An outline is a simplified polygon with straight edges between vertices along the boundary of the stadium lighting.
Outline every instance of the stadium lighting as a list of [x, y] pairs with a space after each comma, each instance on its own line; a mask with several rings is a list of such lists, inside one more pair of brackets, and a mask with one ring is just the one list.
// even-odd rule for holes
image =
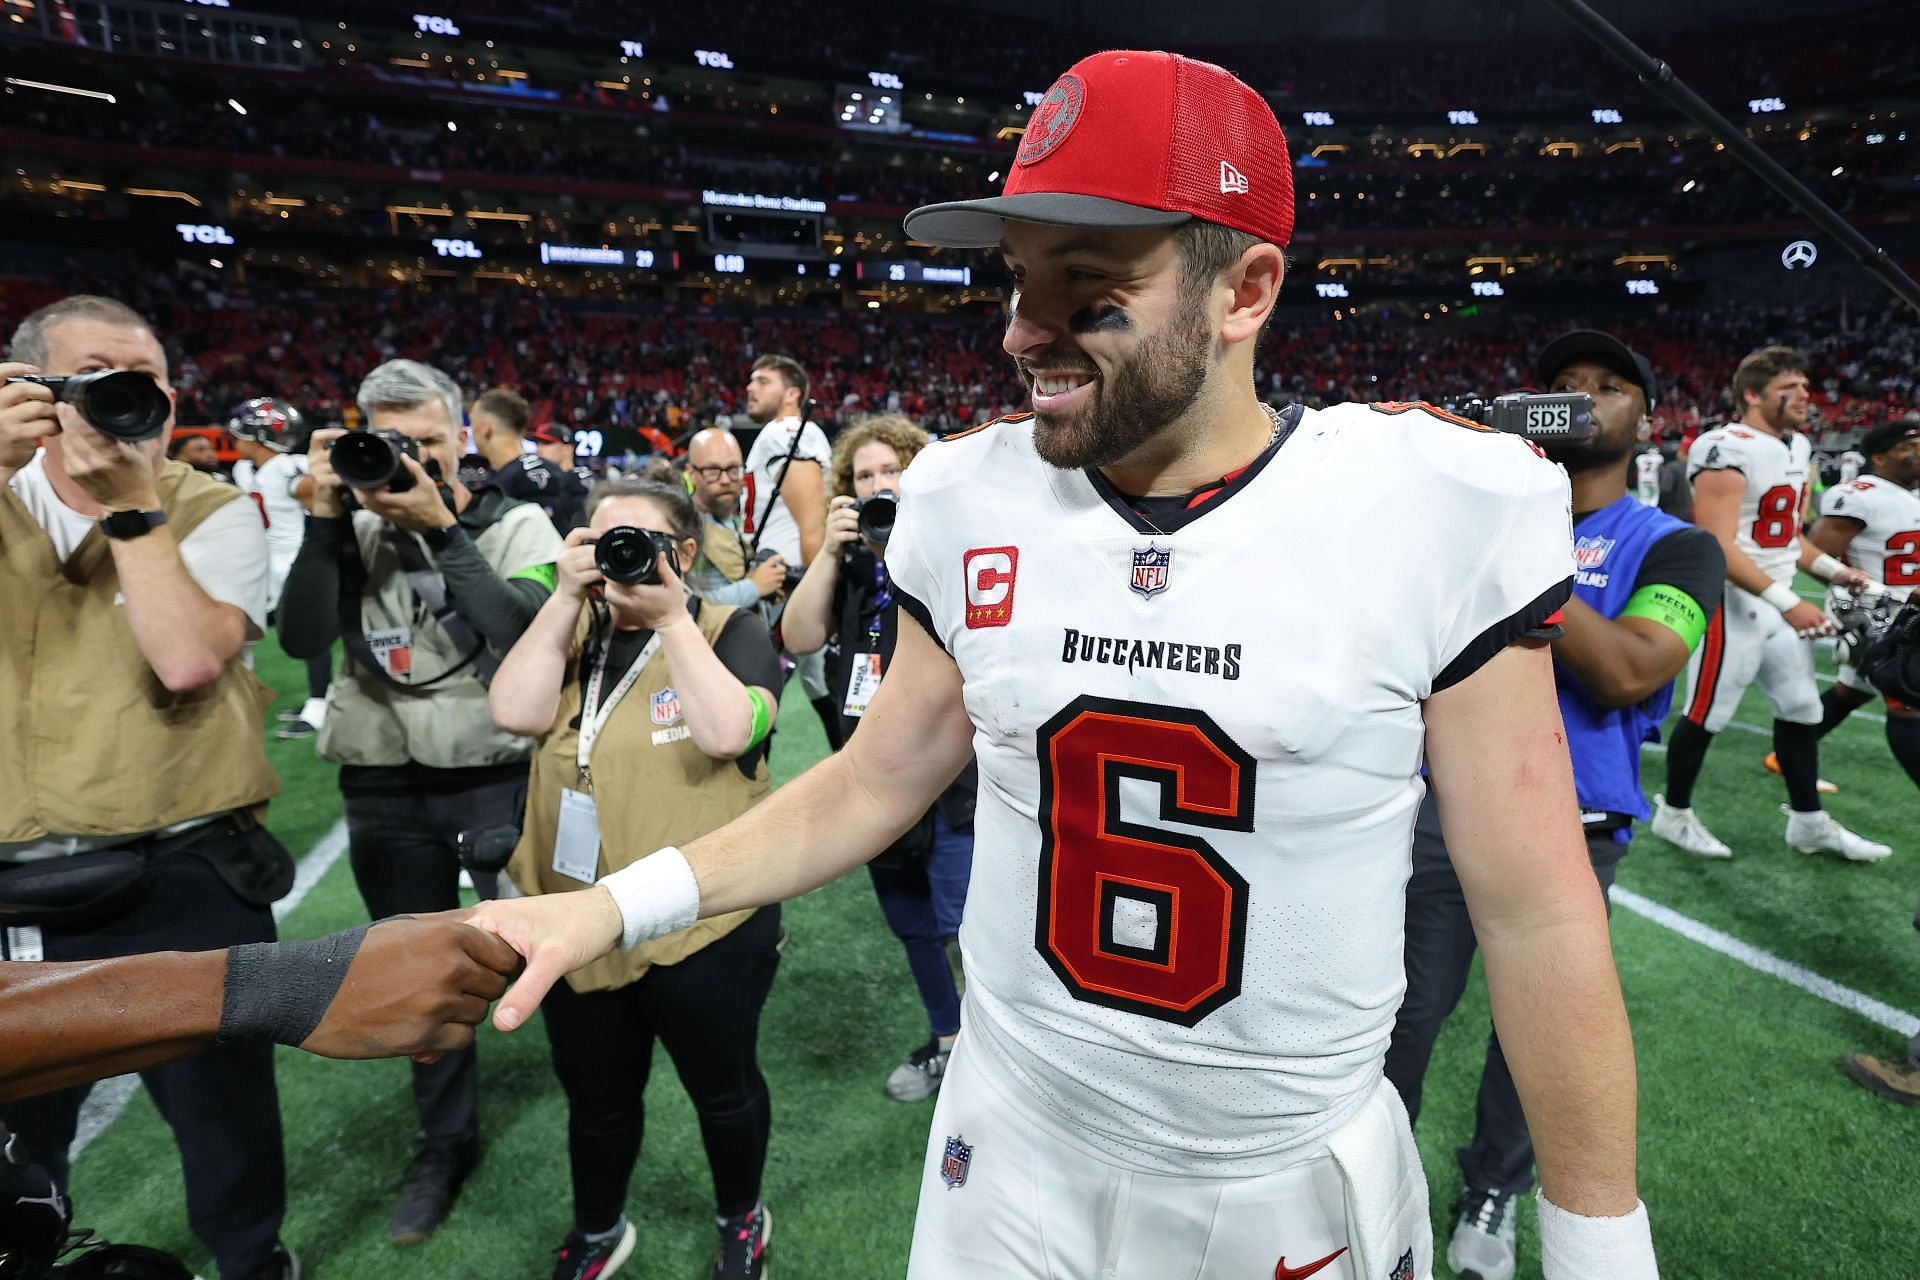
[[246, 108], [235, 99], [229, 98], [227, 101], [227, 105], [238, 114], [245, 116], [248, 114]]
[[996, 169], [989, 174], [987, 181], [990, 182], [995, 182], [999, 180], [1001, 176], [1001, 172]]
[[1682, 186], [1681, 191], [1684, 193], [1693, 191], [1697, 185], [1696, 179], [1688, 179]]
[[224, 266], [222, 260], [216, 259], [209, 259], [209, 263], [211, 267], [218, 269]]
[[61, 93], [117, 103], [117, 97], [108, 93], [37, 81], [12, 77], [4, 77], [4, 83], [9, 86], [39, 89], [45, 91]]
[[1836, 166], [1831, 172], [1830, 176], [1835, 177], [1841, 176], [1845, 171], [1843, 166]]

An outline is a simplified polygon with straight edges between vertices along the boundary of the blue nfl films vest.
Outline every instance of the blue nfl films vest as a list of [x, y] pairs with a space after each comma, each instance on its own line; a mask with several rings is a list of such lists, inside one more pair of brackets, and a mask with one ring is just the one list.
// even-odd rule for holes
[[[1641, 745], [1656, 740], [1673, 699], [1672, 681], [1638, 705], [1615, 709], [1597, 703], [1557, 661], [1555, 667], [1558, 698], [1567, 732], [1579, 806], [1647, 819], [1652, 812], [1641, 786]], [[1573, 527], [1576, 576], [1573, 594], [1605, 618], [1616, 619], [1627, 606], [1644, 559], [1655, 542], [1689, 525], [1641, 502], [1631, 493], [1587, 516]], [[1623, 829], [1614, 836], [1622, 844], [1631, 838]], [[1718, 601], [1702, 601], [1710, 613]]]

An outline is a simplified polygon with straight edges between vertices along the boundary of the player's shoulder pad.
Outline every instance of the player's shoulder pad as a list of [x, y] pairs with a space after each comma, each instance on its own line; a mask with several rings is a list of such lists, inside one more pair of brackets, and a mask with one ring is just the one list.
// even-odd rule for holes
[[1355, 436], [1378, 465], [1380, 476], [1402, 468], [1414, 485], [1429, 489], [1438, 484], [1449, 484], [1465, 492], [1514, 495], [1548, 491], [1565, 491], [1564, 473], [1532, 442], [1516, 434], [1496, 431], [1421, 401], [1340, 404], [1315, 413], [1309, 420], [1317, 430], [1330, 426]]
[[1031, 425], [1034, 416], [1029, 412], [999, 418], [942, 437], [920, 450], [902, 475], [902, 495], [926, 494], [966, 481], [984, 469], [1009, 467], [1017, 456], [1033, 457]]

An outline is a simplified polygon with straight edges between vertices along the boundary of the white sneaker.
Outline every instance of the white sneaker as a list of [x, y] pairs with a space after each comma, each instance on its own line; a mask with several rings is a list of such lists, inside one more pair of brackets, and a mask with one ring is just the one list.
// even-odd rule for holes
[[305, 701], [297, 718], [317, 729], [323, 727], [327, 717], [328, 704], [324, 698], [310, 698]]
[[1826, 811], [1802, 813], [1783, 805], [1782, 809], [1788, 814], [1785, 842], [1789, 847], [1803, 854], [1826, 852], [1837, 854], [1845, 860], [1859, 862], [1874, 862], [1888, 857], [1892, 851], [1890, 847], [1864, 838], [1843, 827]]
[[1681, 808], [1668, 805], [1662, 795], [1656, 795], [1654, 813], [1650, 823], [1652, 833], [1690, 854], [1702, 858], [1727, 859], [1732, 857], [1731, 849], [1707, 830], [1690, 808]]

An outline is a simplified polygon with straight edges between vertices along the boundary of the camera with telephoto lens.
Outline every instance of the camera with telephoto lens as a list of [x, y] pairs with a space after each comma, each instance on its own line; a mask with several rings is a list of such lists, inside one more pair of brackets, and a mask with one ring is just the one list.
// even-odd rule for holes
[[[804, 569], [788, 564], [785, 570], [785, 576], [779, 591], [789, 595], [795, 590], [804, 576]], [[754, 554], [748, 563], [747, 569], [749, 573], [760, 565], [782, 554], [774, 548], [763, 548]]]
[[893, 531], [898, 507], [898, 494], [891, 490], [879, 490], [865, 498], [857, 499], [853, 505], [857, 518], [857, 527], [860, 537], [871, 545], [885, 547]]
[[[419, 446], [411, 438], [391, 429], [352, 430], [334, 440], [329, 449], [331, 464], [345, 485], [353, 489], [370, 489], [386, 486], [392, 493], [411, 489], [416, 481], [399, 461], [403, 455], [420, 462]], [[422, 464], [429, 477], [437, 483], [441, 479], [437, 460], [428, 459]]]
[[658, 585], [661, 580], [656, 561], [656, 555], [665, 555], [675, 574], [682, 572], [673, 538], [667, 534], [629, 526], [617, 526], [600, 535], [595, 543], [595, 563], [602, 576], [610, 582], [626, 585]]
[[1584, 443], [1592, 439], [1596, 430], [1591, 395], [1576, 392], [1554, 393], [1518, 392], [1491, 397], [1471, 396], [1442, 406], [1447, 412], [1499, 431], [1519, 435], [1541, 446]]
[[71, 376], [27, 375], [7, 378], [7, 382], [29, 382], [52, 388], [56, 401], [70, 404], [98, 431], [130, 443], [156, 438], [164, 429], [173, 409], [167, 396], [148, 374], [130, 371], [105, 370]]

